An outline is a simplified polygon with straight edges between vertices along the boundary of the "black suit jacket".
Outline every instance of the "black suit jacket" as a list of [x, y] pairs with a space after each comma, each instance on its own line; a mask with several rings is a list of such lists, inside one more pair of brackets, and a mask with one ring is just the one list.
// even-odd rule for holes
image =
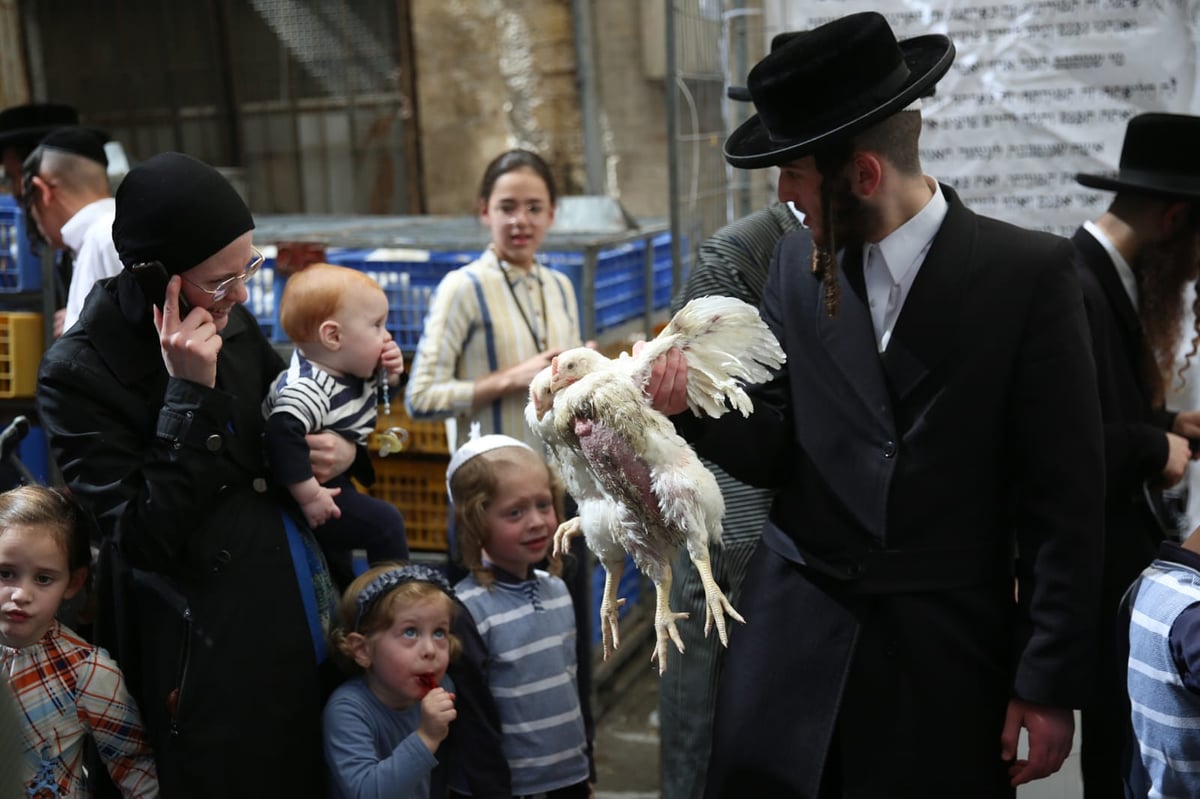
[[1153, 559], [1164, 532], [1150, 503], [1160, 504], [1156, 512], [1161, 513], [1160, 492], [1152, 487], [1148, 493], [1144, 486], [1159, 477], [1168, 457], [1167, 431], [1173, 422], [1173, 415], [1153, 406], [1153, 393], [1145, 369], [1151, 358], [1135, 307], [1124, 288], [1109, 254], [1092, 235], [1082, 228], [1073, 235], [1076, 267], [1082, 289], [1094, 350], [1103, 423], [1107, 479], [1106, 514], [1106, 549], [1102, 611], [1110, 623], [1123, 591]]
[[[949, 209], [903, 308], [885, 355], [878, 355], [868, 310], [842, 276], [841, 312], [831, 320], [822, 309], [823, 286], [809, 274], [809, 235], [789, 235], [777, 248], [761, 311], [789, 357], [776, 379], [754, 391], [756, 411], [750, 418], [680, 423], [699, 451], [744, 480], [780, 488], [746, 579], [741, 609], [748, 623], [735, 629], [718, 704], [709, 796], [816, 795], [826, 759], [836, 759], [846, 796], [1005, 796], [1011, 793], [999, 754], [999, 737], [1009, 696], [1067, 707], [1081, 704], [1092, 662], [1102, 540], [1103, 456], [1094, 372], [1082, 301], [1066, 241], [975, 215], [944, 185]], [[1021, 578], [1020, 603], [1014, 602], [1013, 573]]]

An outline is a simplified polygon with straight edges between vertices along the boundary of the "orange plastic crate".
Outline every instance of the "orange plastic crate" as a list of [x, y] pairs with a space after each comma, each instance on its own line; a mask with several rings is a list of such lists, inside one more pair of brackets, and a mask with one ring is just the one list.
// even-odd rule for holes
[[0, 312], [0, 398], [32, 398], [35, 394], [38, 367], [44, 350], [43, 314], [28, 312]]
[[392, 503], [400, 510], [404, 517], [409, 548], [413, 550], [446, 552], [447, 548], [449, 502], [446, 491], [445, 477], [449, 456], [416, 455], [403, 453], [385, 457], [371, 456], [377, 479], [372, 487], [362, 489], [368, 494]]

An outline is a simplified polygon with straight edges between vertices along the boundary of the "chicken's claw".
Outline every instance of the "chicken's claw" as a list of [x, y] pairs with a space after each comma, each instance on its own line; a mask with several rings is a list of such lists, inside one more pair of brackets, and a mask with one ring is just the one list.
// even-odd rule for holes
[[668, 609], [665, 613], [660, 611], [656, 615], [655, 623], [656, 635], [656, 646], [651, 658], [651, 662], [658, 662], [660, 675], [665, 672], [667, 655], [669, 650], [668, 642], [673, 642], [681, 655], [685, 653], [685, 648], [675, 623], [678, 620], [683, 620], [689, 617], [688, 612], [673, 612]]
[[580, 534], [582, 530], [581, 519], [577, 516], [559, 525], [554, 535], [552, 553], [555, 558], [565, 554], [569, 551], [570, 539]]

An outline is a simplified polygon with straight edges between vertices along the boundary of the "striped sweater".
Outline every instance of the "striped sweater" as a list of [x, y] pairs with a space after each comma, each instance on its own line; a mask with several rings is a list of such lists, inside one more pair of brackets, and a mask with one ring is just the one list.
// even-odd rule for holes
[[351, 376], [334, 376], [303, 356], [297, 348], [293, 353], [289, 368], [281, 372], [263, 403], [264, 417], [279, 413], [290, 415], [302, 423], [306, 432], [335, 431], [360, 444], [365, 444], [376, 426], [378, 381], [375, 377], [366, 380]]
[[1200, 572], [1195, 555], [1174, 545], [1164, 545], [1160, 555], [1143, 573], [1130, 590], [1129, 652], [1127, 682], [1131, 706], [1131, 721], [1136, 740], [1132, 781], [1135, 795], [1157, 797], [1200, 797], [1200, 675], [1193, 670], [1200, 662], [1200, 642], [1195, 635], [1180, 638], [1181, 617], [1195, 614], [1200, 603]]
[[[673, 314], [690, 300], [705, 296], [731, 296], [758, 307], [776, 246], [784, 235], [801, 229], [800, 222], [786, 204], [776, 203], [724, 226], [701, 244], [695, 264], [684, 285], [672, 300], [671, 309]], [[758, 539], [774, 492], [745, 484], [732, 477], [714, 463], [704, 459], [704, 464], [716, 478], [726, 504], [722, 538], [726, 544]]]
[[456, 594], [471, 613], [488, 653], [486, 679], [501, 721], [502, 747], [510, 768], [514, 795], [534, 794], [574, 785], [589, 779], [585, 732], [578, 691], [573, 603], [563, 580], [536, 569], [531, 579], [515, 583], [496, 581], [490, 589], [484, 588], [470, 575], [455, 586]]

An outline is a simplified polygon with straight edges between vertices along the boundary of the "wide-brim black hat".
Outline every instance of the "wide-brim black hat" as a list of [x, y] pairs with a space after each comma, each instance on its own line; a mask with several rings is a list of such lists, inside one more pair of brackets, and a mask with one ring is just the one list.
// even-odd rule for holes
[[[59, 103], [32, 103], [6, 108], [0, 111], [0, 149], [7, 147], [21, 147], [31, 151], [47, 133], [66, 126], [76, 126], [80, 125], [78, 112], [71, 106]], [[108, 134], [96, 128], [87, 127], [104, 141], [108, 140]]]
[[764, 58], [749, 73], [747, 88], [758, 112], [729, 135], [724, 148], [725, 159], [736, 168], [758, 168], [779, 165], [808, 155], [823, 145], [848, 137], [895, 113], [925, 94], [946, 73], [953, 61], [956, 49], [948, 37], [938, 34], [925, 35], [898, 42], [884, 17], [872, 11], [846, 16], [796, 35]]
[[[727, 98], [744, 102], [752, 102], [752, 97], [749, 88], [745, 86], [729, 85], [726, 90]], [[793, 31], [789, 32], [782, 32], [772, 37], [770, 48], [770, 52], [773, 52], [803, 32], [799, 31]]]
[[1196, 146], [1200, 139], [1200, 117], [1165, 113], [1146, 113], [1134, 117], [1128, 122], [1116, 176], [1078, 173], [1075, 180], [1086, 187], [1109, 191], [1121, 191], [1167, 197], [1200, 198], [1200, 150]]

